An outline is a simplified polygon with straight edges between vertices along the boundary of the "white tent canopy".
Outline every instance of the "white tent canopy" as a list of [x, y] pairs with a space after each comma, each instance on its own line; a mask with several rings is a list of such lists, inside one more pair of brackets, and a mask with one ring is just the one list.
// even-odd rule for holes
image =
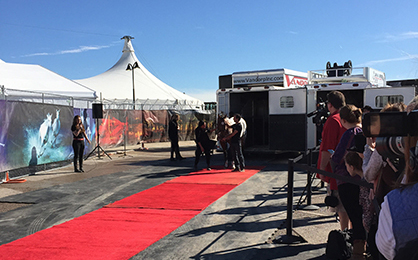
[[31, 96], [36, 99], [41, 94], [49, 94], [50, 97], [55, 96], [71, 97], [75, 99], [91, 100], [92, 101], [97, 98], [95, 91], [86, 87], [81, 84], [66, 78], [39, 65], [8, 63], [0, 60], [0, 86], [4, 92], [0, 95], [8, 99], [19, 100], [28, 100]]
[[[131, 42], [132, 37], [128, 36], [121, 38], [125, 40], [121, 58], [115, 65], [105, 72], [93, 77], [76, 81], [95, 90], [102, 97], [105, 102], [126, 103], [132, 104], [132, 101], [135, 96], [135, 103], [140, 105], [147, 104], [153, 104], [158, 103], [170, 106], [177, 105], [189, 106], [195, 109], [199, 108], [203, 105], [202, 101], [187, 95], [171, 87], [160, 80], [148, 71], [139, 61], [134, 52]], [[136, 62], [136, 68], [132, 67]], [[131, 66], [129, 71], [127, 66]]]

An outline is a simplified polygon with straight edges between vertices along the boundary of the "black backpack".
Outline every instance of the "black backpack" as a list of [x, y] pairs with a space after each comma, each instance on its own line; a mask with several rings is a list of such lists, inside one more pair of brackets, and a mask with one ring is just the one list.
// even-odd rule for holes
[[352, 254], [353, 248], [351, 238], [352, 233], [348, 230], [347, 229], [343, 231], [339, 230], [333, 230], [329, 233], [328, 238], [328, 240], [326, 246], [326, 255], [329, 259], [336, 260], [345, 260], [350, 258]]
[[394, 259], [395, 260], [417, 260], [418, 258], [418, 253], [417, 249], [418, 245], [418, 238], [408, 242], [405, 246], [399, 249]]

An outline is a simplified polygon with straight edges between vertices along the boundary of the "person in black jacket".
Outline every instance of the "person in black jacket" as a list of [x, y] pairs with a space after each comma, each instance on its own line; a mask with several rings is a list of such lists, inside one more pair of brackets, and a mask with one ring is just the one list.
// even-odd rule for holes
[[[74, 172], [84, 172], [83, 167], [83, 155], [85, 146], [84, 141], [86, 139], [89, 144], [91, 143], [87, 136], [85, 132], [85, 129], [82, 123], [81, 117], [78, 115], [76, 115], [73, 120], [73, 125], [72, 123], [71, 129], [73, 137], [73, 142], [72, 144], [74, 152], [74, 156], [73, 160], [74, 164]], [[79, 169], [77, 166], [77, 161], [79, 161]]]
[[180, 154], [178, 141], [179, 141], [178, 132], [179, 128], [178, 125], [179, 116], [178, 114], [174, 114], [171, 118], [170, 122], [169, 123], [169, 128], [168, 130], [169, 138], [171, 142], [171, 155], [170, 160], [172, 161], [176, 160], [174, 158], [174, 152], [176, 155], [176, 159], [178, 160], [182, 160], [183, 158]]
[[215, 141], [210, 140], [209, 135], [208, 136], [209, 131], [206, 127], [206, 123], [202, 121], [199, 121], [198, 126], [195, 130], [196, 141], [196, 145], [194, 169], [197, 170], [197, 166], [200, 159], [201, 154], [203, 153], [205, 154], [207, 166], [207, 170], [211, 171], [210, 164], [211, 150], [214, 146], [215, 145]]

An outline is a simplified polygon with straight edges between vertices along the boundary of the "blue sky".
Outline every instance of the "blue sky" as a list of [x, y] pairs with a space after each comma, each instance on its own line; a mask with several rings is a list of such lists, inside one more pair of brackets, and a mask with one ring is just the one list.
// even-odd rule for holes
[[286, 68], [301, 71], [324, 69], [327, 62], [342, 64], [350, 59], [355, 67], [368, 66], [384, 72], [388, 80], [418, 78], [418, 0], [380, 1], [297, 1], [245, 1], [202, 1], [196, 0], [180, 1], [107, 1], [41, 1], [3, 0], [0, 21], [0, 60], [13, 63], [38, 64], [70, 79], [80, 79], [92, 77], [109, 69], [121, 56], [124, 41], [119, 39], [127, 34], [136, 38], [132, 41], [136, 55], [146, 68], [165, 83], [185, 93], [205, 101], [214, 101], [219, 76], [241, 71]]

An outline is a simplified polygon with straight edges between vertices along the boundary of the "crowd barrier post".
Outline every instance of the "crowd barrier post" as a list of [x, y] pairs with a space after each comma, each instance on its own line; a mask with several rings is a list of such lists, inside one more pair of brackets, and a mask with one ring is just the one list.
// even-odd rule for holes
[[[315, 210], [319, 209], [319, 207], [315, 205], [312, 205], [312, 187], [313, 177], [315, 173], [310, 170], [307, 170], [307, 187], [306, 185], [307, 192], [306, 196], [307, 204], [303, 209], [304, 210]], [[310, 167], [312, 167], [313, 157], [313, 150], [315, 149], [310, 149], [308, 150], [307, 159], [307, 165]]]
[[287, 207], [286, 230], [286, 235], [280, 237], [275, 240], [275, 243], [285, 244], [289, 244], [300, 243], [306, 241], [301, 237], [292, 235], [293, 225], [293, 202], [294, 180], [294, 160], [296, 159], [289, 159], [288, 162], [288, 182], [287, 203]]

